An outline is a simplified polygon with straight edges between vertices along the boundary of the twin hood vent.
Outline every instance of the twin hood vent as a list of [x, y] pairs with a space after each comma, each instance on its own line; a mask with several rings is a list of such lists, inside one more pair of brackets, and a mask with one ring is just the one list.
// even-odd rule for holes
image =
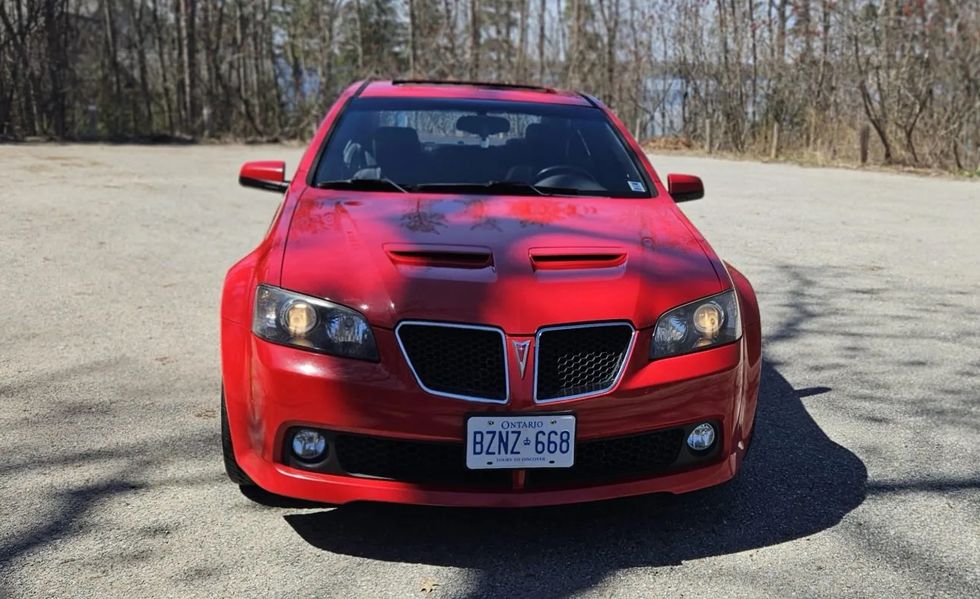
[[[480, 246], [401, 244], [385, 244], [384, 248], [389, 258], [395, 265], [468, 269], [480, 269], [489, 267], [494, 264], [493, 254], [490, 248]], [[529, 259], [534, 271], [547, 270], [594, 269], [618, 267], [626, 261], [627, 253], [621, 248], [563, 248], [530, 248]]]

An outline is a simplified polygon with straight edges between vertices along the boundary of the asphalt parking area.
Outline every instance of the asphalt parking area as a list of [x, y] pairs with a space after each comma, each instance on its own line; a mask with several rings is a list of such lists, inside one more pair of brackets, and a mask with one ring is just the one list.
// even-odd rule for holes
[[765, 365], [756, 443], [740, 478], [724, 487], [681, 496], [660, 496], [526, 511], [462, 510], [362, 504], [333, 509], [240, 492], [223, 477], [218, 434], [218, 298], [223, 272], [261, 238], [279, 198], [236, 186], [237, 166], [247, 159], [299, 159], [299, 148], [267, 146], [192, 146], [0, 145], [5, 191], [0, 196], [0, 562], [0, 597], [221, 596], [592, 596], [976, 596], [980, 578], [980, 183], [937, 178], [667, 156], [653, 158], [660, 172], [689, 172], [703, 176], [708, 195], [683, 207], [719, 253], [753, 280], [763, 315]]

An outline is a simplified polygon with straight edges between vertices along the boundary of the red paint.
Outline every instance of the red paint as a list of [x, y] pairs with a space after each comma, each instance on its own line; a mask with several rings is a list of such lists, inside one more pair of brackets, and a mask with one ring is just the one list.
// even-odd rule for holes
[[[362, 201], [360, 195], [345, 191], [307, 189], [294, 212], [280, 280], [270, 282], [357, 308], [378, 326], [393, 328], [401, 319], [430, 319], [493, 324], [508, 332], [530, 334], [543, 324], [629, 318], [638, 327], [652, 326], [662, 312], [687, 301], [722, 291], [731, 284], [718, 278], [700, 243], [684, 227], [676, 207], [668, 198], [637, 200], [574, 197], [470, 196], [374, 192], [375, 201]], [[461, 273], [399, 270], [382, 248], [388, 243], [471, 245], [493, 248], [493, 269], [477, 280]], [[535, 271], [530, 253], [573, 252], [599, 244], [609, 244], [628, 257], [619, 264], [602, 269]], [[362, 276], [335, 276], [355, 272]], [[490, 220], [496, 227], [480, 226]], [[571, 301], [555, 302], [557, 296]]]
[[700, 178], [696, 176], [683, 174], [668, 174], [668, 189], [671, 196], [678, 202], [699, 199], [704, 196], [704, 191], [703, 184]]
[[[331, 109], [301, 161], [270, 230], [258, 247], [229, 270], [222, 295], [222, 375], [236, 460], [262, 488], [284, 495], [333, 503], [363, 500], [443, 505], [528, 506], [586, 501], [654, 492], [685, 492], [724, 482], [736, 474], [753, 425], [761, 365], [759, 313], [752, 287], [739, 272], [723, 263], [671, 199], [652, 166], [623, 125], [600, 103], [656, 186], [656, 199], [502, 196], [321, 190], [308, 187], [306, 178], [329, 129], [361, 84], [354, 84]], [[577, 440], [599, 439], [711, 420], [722, 423], [720, 458], [685, 471], [603, 485], [531, 491], [518, 484], [509, 491], [486, 492], [317, 473], [284, 466], [281, 446], [286, 428], [302, 424], [343, 432], [421, 440], [462, 441], [465, 415], [477, 411], [513, 413], [568, 410], [577, 414]], [[480, 404], [428, 394], [419, 387], [398, 348], [392, 328], [411, 318], [500, 326], [510, 341], [532, 339], [538, 328], [558, 324], [606, 320], [629, 320], [637, 329], [635, 346], [620, 383], [607, 395], [538, 405], [532, 401], [533, 376], [521, 378], [514, 354], [508, 351], [511, 401], [506, 405]], [[373, 326], [381, 359], [376, 363], [328, 356], [263, 342], [250, 333], [254, 288], [261, 282], [336, 301], [362, 312]], [[670, 308], [735, 287], [738, 294], [744, 335], [734, 344], [650, 362], [648, 352], [656, 319]], [[371, 83], [361, 95], [461, 97], [590, 104], [577, 94], [464, 86]], [[669, 176], [669, 184], [685, 183], [689, 193], [698, 178]], [[492, 219], [494, 226], [475, 226]]]
[[240, 170], [240, 177], [254, 180], [271, 182], [276, 183], [281, 183], [285, 181], [285, 162], [281, 161], [254, 161], [244, 163]]
[[435, 98], [457, 98], [514, 101], [589, 106], [589, 101], [580, 94], [568, 91], [550, 89], [546, 91], [541, 90], [514, 88], [500, 88], [491, 86], [427, 84], [405, 85], [397, 85], [390, 82], [371, 82], [361, 93], [361, 97], [412, 97]]

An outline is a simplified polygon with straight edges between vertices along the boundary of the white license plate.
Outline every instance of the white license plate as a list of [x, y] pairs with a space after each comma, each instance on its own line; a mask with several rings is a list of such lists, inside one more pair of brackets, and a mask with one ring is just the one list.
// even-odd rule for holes
[[566, 468], [572, 466], [574, 462], [576, 420], [574, 415], [537, 415], [533, 416], [473, 416], [466, 420], [466, 466], [470, 469]]

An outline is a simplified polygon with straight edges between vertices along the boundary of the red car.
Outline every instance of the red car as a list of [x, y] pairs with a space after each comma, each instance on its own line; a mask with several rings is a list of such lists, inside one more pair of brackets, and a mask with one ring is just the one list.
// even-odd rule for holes
[[668, 174], [665, 186], [623, 124], [601, 102], [587, 95], [531, 86], [398, 80], [354, 84], [332, 106], [289, 183], [283, 162], [250, 162], [241, 168], [239, 183], [286, 194], [263, 242], [228, 271], [221, 301], [222, 409], [225, 465], [233, 481], [285, 496], [336, 504], [362, 500], [452, 506], [533, 506], [588, 501], [656, 492], [682, 493], [722, 483], [736, 475], [752, 438], [761, 366], [759, 313], [753, 290], [744, 276], [720, 259], [674, 203], [701, 198], [704, 189], [697, 176]]

